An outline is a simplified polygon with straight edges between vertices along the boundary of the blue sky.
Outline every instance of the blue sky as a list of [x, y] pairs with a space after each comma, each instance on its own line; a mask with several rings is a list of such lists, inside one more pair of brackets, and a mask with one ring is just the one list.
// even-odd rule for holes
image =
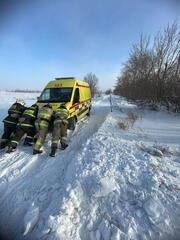
[[152, 35], [176, 19], [179, 25], [180, 7], [177, 0], [88, 0], [0, 0], [0, 89], [26, 88], [35, 89], [42, 89], [48, 81], [55, 77], [66, 76], [74, 76], [81, 79], [89, 72], [95, 73], [99, 79], [99, 87], [103, 90], [114, 86], [117, 76], [120, 72], [122, 65], [127, 59], [132, 43], [137, 42], [141, 33]]

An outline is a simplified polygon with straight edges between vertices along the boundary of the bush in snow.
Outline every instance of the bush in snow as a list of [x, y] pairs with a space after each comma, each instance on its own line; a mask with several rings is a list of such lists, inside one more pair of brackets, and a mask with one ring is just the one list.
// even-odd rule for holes
[[130, 126], [131, 128], [139, 117], [136, 113], [132, 112], [128, 112], [127, 115], [127, 117], [123, 120], [121, 120], [118, 124], [119, 128], [124, 130], [128, 130]]
[[127, 115], [127, 119], [132, 126], [134, 125], [135, 121], [139, 118], [137, 114], [132, 112], [128, 112]]
[[118, 124], [119, 128], [125, 130], [127, 130], [129, 127], [128, 122], [122, 121], [121, 120]]

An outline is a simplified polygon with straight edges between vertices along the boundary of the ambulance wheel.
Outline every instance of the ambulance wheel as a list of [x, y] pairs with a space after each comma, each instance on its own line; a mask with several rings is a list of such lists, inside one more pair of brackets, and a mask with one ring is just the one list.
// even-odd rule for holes
[[69, 119], [68, 122], [68, 129], [71, 130], [75, 130], [76, 122], [76, 121], [75, 117], [73, 117]]
[[92, 115], [91, 114], [91, 108], [89, 108], [87, 115], [88, 116]]

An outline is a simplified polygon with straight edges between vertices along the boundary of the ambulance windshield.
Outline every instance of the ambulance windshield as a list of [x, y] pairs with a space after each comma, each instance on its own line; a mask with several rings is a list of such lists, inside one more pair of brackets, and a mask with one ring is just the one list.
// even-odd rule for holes
[[59, 102], [70, 102], [72, 93], [72, 88], [48, 88], [44, 90], [38, 100], [38, 102], [49, 102], [51, 103], [56, 102], [54, 103]]

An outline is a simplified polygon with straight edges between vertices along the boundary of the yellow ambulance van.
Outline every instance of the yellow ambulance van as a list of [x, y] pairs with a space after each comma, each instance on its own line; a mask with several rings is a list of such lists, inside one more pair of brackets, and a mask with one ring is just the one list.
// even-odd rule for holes
[[68, 128], [72, 130], [74, 130], [76, 122], [78, 121], [87, 115], [90, 115], [91, 105], [91, 93], [90, 88], [88, 83], [79, 80], [72, 77], [67, 77], [69, 78], [55, 78], [55, 80], [49, 82], [42, 92], [37, 102], [40, 108], [41, 107], [45, 105], [45, 104], [50, 103], [52, 106], [54, 110], [61, 104], [65, 104], [67, 109], [69, 111], [69, 115], [68, 122], [69, 120]]

